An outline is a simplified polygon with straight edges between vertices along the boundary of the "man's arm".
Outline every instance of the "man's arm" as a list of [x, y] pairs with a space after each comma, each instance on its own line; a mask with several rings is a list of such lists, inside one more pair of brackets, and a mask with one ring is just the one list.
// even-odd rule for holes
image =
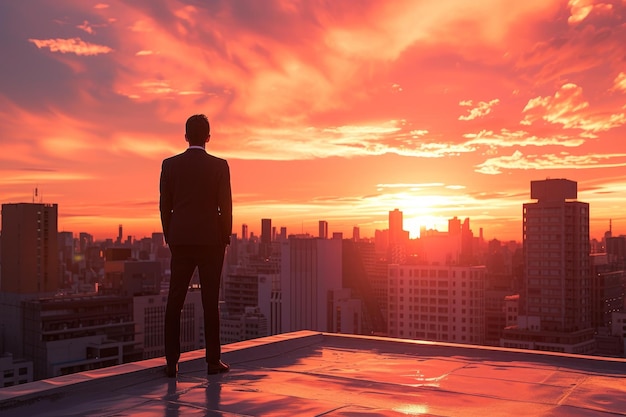
[[232, 196], [229, 167], [227, 161], [224, 162], [225, 168], [222, 173], [218, 189], [218, 201], [220, 213], [220, 219], [222, 238], [222, 242], [227, 245], [230, 243], [230, 239], [232, 232]]
[[172, 201], [172, 195], [169, 180], [169, 173], [168, 166], [165, 161], [163, 161], [160, 179], [160, 196], [159, 205], [162, 228], [164, 235], [165, 241], [168, 242], [169, 234], [169, 227], [172, 215], [172, 210], [173, 206]]

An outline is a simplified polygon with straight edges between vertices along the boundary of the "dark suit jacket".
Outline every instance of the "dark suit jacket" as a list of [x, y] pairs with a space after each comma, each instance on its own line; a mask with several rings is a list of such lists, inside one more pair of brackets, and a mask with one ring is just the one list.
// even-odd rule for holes
[[215, 157], [200, 149], [191, 148], [182, 153], [163, 160], [160, 181], [160, 208], [162, 228], [166, 242], [170, 245], [192, 244], [199, 245], [228, 244], [232, 231], [232, 201], [229, 166], [226, 160]]

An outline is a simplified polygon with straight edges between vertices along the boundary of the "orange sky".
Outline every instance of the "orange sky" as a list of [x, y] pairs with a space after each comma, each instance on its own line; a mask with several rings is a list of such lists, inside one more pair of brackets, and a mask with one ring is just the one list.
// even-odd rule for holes
[[420, 226], [446, 231], [449, 217], [470, 218], [475, 235], [482, 227], [486, 239], [521, 239], [522, 204], [530, 201], [530, 180], [565, 178], [578, 182], [579, 200], [590, 203], [592, 237], [600, 238], [613, 219], [613, 234], [626, 234], [626, 0], [514, 1], [502, 0], [372, 1], [199, 1], [146, 0], [98, 2], [79, 0], [0, 2], [0, 203], [32, 202], [35, 186], [39, 191], [36, 201], [59, 204], [59, 230], [93, 233], [96, 238], [115, 237], [120, 223], [125, 234], [141, 238], [159, 230], [158, 183], [161, 159], [184, 150], [184, 120], [193, 113], [206, 113], [213, 125], [209, 152], [229, 160], [233, 187], [235, 232], [240, 234], [242, 222], [259, 235], [261, 218], [270, 217], [277, 228], [316, 234], [318, 220], [328, 220], [330, 231], [352, 236], [352, 226], [360, 226], [362, 236], [373, 236], [374, 229], [387, 229], [388, 211], [398, 208], [404, 212], [405, 228], [415, 238]]

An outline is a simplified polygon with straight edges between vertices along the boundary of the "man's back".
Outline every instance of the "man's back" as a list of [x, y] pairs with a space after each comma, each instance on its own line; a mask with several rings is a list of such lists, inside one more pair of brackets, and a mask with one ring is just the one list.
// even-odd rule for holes
[[214, 244], [227, 244], [232, 230], [232, 205], [229, 168], [227, 161], [210, 155], [200, 147], [191, 147], [184, 152], [163, 161], [160, 185], [161, 193], [160, 206], [163, 229], [166, 240], [170, 245], [191, 244], [199, 245]]

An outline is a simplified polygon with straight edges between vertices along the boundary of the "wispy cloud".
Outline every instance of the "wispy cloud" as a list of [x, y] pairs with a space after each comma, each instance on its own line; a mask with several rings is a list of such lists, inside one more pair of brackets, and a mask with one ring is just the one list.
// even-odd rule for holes
[[88, 56], [93, 55], [107, 54], [113, 51], [111, 47], [86, 42], [78, 38], [63, 39], [59, 38], [55, 39], [29, 39], [29, 41], [36, 45], [40, 49], [48, 49], [52, 52], [69, 53]]
[[612, 86], [611, 91], [619, 91], [626, 92], [626, 73], [624, 72], [620, 72], [615, 79]]
[[474, 106], [472, 100], [460, 101], [459, 105], [463, 107], [470, 107], [468, 110], [469, 114], [459, 116], [459, 120], [466, 121], [473, 120], [487, 115], [492, 112], [492, 108], [500, 102], [499, 99], [494, 99], [488, 102], [481, 101]]
[[520, 151], [516, 151], [511, 155], [491, 158], [476, 166], [476, 172], [493, 175], [500, 174], [505, 170], [565, 170], [594, 169], [624, 167], [626, 166], [626, 154], [601, 154], [573, 155], [565, 153], [557, 154], [525, 155]]
[[626, 124], [626, 113], [594, 113], [590, 108], [589, 102], [585, 100], [582, 88], [572, 83], [566, 83], [552, 96], [548, 96], [538, 97], [531, 99], [523, 110], [525, 115], [521, 123], [529, 125], [538, 120], [543, 120], [555, 124], [560, 124], [567, 128], [579, 129], [591, 132], [597, 132], [609, 130], [622, 125]]

